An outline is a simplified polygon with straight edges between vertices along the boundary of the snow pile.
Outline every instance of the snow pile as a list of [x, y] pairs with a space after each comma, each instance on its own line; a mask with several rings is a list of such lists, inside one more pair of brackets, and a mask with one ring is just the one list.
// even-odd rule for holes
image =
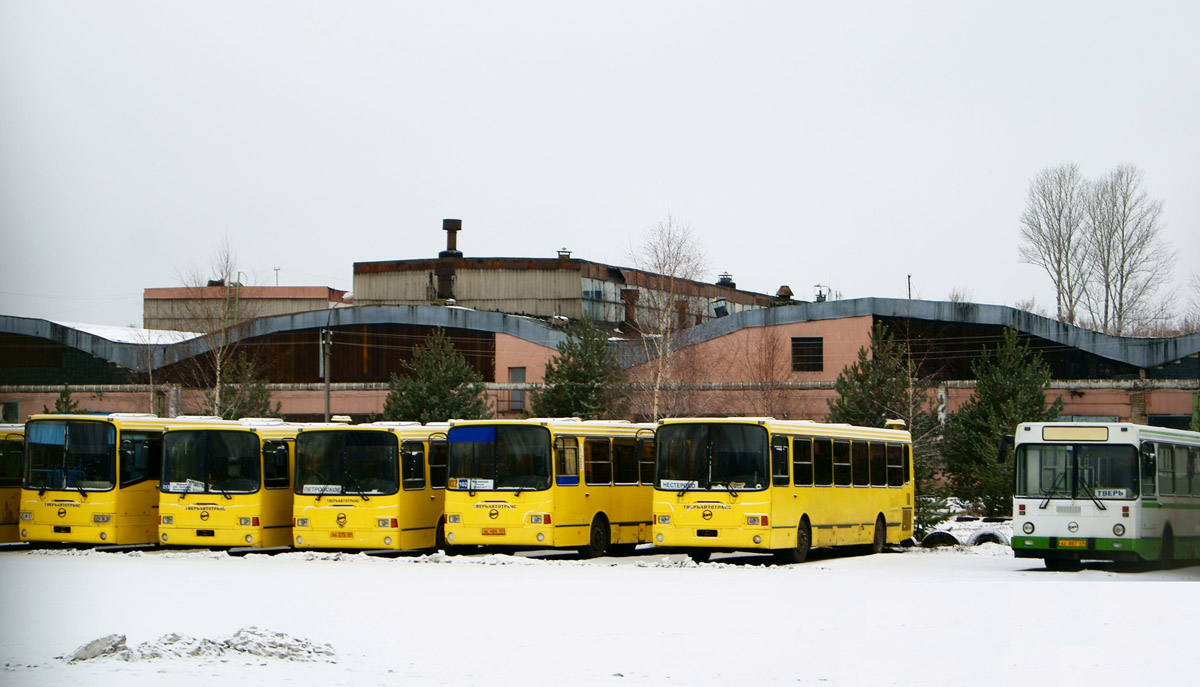
[[317, 643], [252, 626], [238, 630], [232, 637], [216, 640], [169, 633], [152, 642], [147, 642], [130, 649], [126, 644], [126, 636], [114, 634], [99, 638], [81, 647], [69, 656], [60, 657], [71, 663], [108, 659], [131, 661], [198, 658], [205, 659], [225, 659], [232, 656], [250, 660], [264, 658], [288, 661], [337, 663], [336, 654], [330, 645]]

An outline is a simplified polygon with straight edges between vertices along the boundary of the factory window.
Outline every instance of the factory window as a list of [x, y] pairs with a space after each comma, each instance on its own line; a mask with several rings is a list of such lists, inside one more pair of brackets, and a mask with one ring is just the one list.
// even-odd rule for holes
[[818, 372], [823, 371], [823, 337], [792, 337], [792, 371]]

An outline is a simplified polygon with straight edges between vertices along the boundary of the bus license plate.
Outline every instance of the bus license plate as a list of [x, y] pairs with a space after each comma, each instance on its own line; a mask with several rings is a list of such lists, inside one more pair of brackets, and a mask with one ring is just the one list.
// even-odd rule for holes
[[482, 535], [505, 535], [505, 528], [482, 528]]
[[1058, 548], [1080, 548], [1087, 549], [1087, 539], [1058, 539]]
[[353, 532], [341, 531], [334, 531], [330, 533], [331, 538], [353, 538], [354, 535]]

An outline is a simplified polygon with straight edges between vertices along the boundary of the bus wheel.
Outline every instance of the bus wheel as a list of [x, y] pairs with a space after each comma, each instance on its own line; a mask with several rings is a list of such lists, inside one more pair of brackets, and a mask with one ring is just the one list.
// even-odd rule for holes
[[882, 553], [886, 542], [886, 523], [882, 515], [879, 515], [876, 520], [872, 548], [872, 553], [877, 554]]
[[796, 545], [794, 548], [778, 550], [774, 552], [775, 557], [778, 562], [782, 564], [795, 564], [802, 563], [806, 560], [811, 544], [811, 533], [808, 518], [804, 516], [797, 530], [796, 539]]
[[689, 549], [687, 553], [688, 557], [694, 562], [698, 564], [701, 563], [705, 563], [709, 561], [711, 557], [711, 550], [707, 549]]
[[608, 547], [609, 541], [609, 530], [607, 522], [602, 515], [598, 515], [594, 519], [591, 525], [588, 544], [578, 550], [579, 554], [582, 558], [588, 559], [603, 556]]

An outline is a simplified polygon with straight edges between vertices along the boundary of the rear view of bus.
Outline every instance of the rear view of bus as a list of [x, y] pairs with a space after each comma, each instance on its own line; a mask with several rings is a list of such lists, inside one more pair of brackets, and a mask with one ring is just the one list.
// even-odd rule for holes
[[1019, 425], [1014, 436], [1015, 476], [1012, 547], [1017, 558], [1042, 558], [1050, 570], [1072, 570], [1088, 560], [1132, 562], [1200, 558], [1200, 507], [1200, 433], [1125, 423], [1026, 423]]
[[0, 424], [0, 543], [11, 543], [19, 541], [18, 518], [20, 503], [22, 464], [24, 448], [24, 424]]
[[453, 545], [488, 545], [523, 548], [575, 548], [585, 557], [600, 556], [611, 549], [632, 550], [637, 544], [649, 541], [650, 492], [653, 475], [653, 425], [617, 421], [582, 421], [575, 419], [535, 419], [515, 421], [455, 421], [449, 431], [450, 457], [446, 517], [446, 543]]
[[167, 424], [163, 440], [163, 460], [159, 515], [159, 539], [163, 545], [267, 548], [284, 547], [290, 545], [292, 514], [291, 472], [294, 438], [299, 427], [276, 419], [246, 419], [235, 421], [211, 420], [197, 424]]
[[35, 415], [26, 423], [26, 448], [20, 510], [20, 535], [21, 541], [121, 545], [153, 544], [157, 537], [158, 482], [161, 466], [162, 431], [166, 420], [150, 415], [113, 413], [108, 415]]
[[293, 547], [309, 549], [409, 550], [430, 549], [440, 545], [446, 478], [446, 424], [380, 423], [362, 425], [304, 429], [296, 437], [296, 474], [294, 482]]

